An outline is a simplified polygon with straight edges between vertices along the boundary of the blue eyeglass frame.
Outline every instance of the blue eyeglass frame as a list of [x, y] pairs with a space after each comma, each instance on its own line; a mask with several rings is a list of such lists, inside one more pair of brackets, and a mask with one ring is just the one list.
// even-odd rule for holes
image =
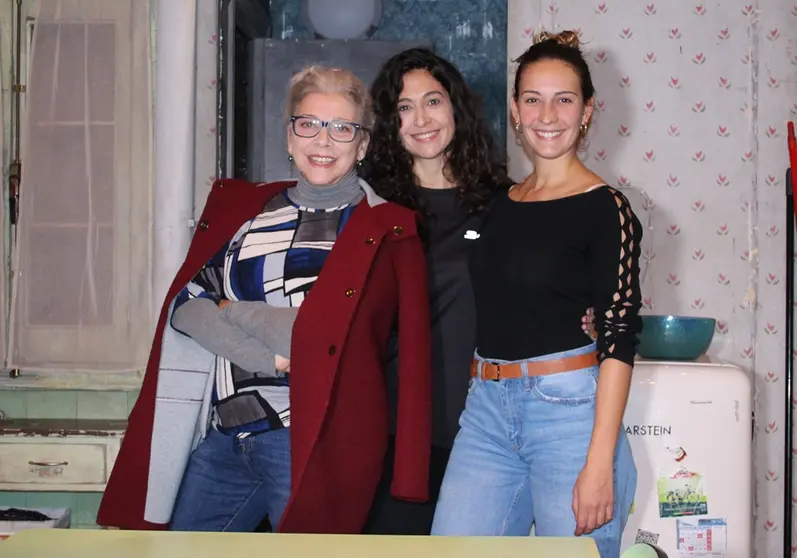
[[354, 122], [343, 120], [336, 120], [326, 121], [313, 117], [305, 115], [295, 115], [290, 117], [290, 121], [292, 125], [292, 130], [295, 135], [308, 139], [316, 137], [318, 134], [311, 136], [303, 136], [297, 133], [295, 127], [296, 121], [300, 119], [307, 119], [320, 123], [321, 129], [328, 128], [331, 123], [344, 123], [353, 126], [355, 129], [355, 133], [350, 141], [334, 139], [330, 133], [329, 138], [339, 143], [351, 143], [356, 139], [358, 134], [361, 130], [365, 132], [369, 131], [368, 129], [360, 124]]

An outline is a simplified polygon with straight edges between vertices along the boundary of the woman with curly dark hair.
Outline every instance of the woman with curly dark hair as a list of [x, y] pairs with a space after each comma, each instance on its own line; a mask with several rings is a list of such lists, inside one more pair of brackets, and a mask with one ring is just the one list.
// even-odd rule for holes
[[424, 48], [415, 48], [401, 52], [386, 63], [375, 80], [371, 90], [374, 102], [376, 120], [368, 153], [364, 161], [363, 173], [377, 184], [381, 195], [408, 207], [420, 210], [423, 215], [428, 216], [426, 190], [451, 190], [449, 197], [457, 197], [467, 214], [477, 214], [483, 211], [496, 190], [508, 188], [512, 183], [506, 173], [506, 167], [494, 149], [494, 141], [482, 117], [479, 101], [457, 68], [449, 61]]
[[[456, 67], [450, 62], [423, 48], [414, 48], [399, 53], [386, 62], [372, 85], [375, 121], [367, 154], [360, 173], [384, 198], [418, 211], [426, 244], [432, 324], [433, 370], [432, 409], [433, 444], [430, 477], [430, 501], [423, 505], [396, 500], [389, 494], [392, 476], [392, 442], [385, 463], [385, 471], [364, 532], [372, 534], [429, 535], [439, 491], [468, 390], [469, 370], [475, 348], [476, 314], [468, 267], [471, 250], [491, 201], [498, 192], [505, 192], [512, 183], [481, 114], [478, 100]], [[397, 360], [394, 350], [387, 368], [392, 417], [396, 416]]]

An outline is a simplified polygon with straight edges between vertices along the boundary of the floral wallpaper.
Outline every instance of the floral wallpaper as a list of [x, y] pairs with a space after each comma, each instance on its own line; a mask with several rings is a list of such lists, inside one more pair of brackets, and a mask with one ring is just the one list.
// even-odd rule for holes
[[[643, 251], [643, 294], [645, 311], [715, 317], [718, 321], [710, 354], [754, 372], [756, 390], [754, 455], [756, 507], [754, 534], [758, 557], [781, 556], [783, 522], [782, 507], [783, 478], [785, 249], [785, 231], [784, 176], [788, 163], [785, 138], [786, 120], [797, 119], [797, 3], [772, 0], [732, 0], [720, 2], [643, 0], [591, 0], [582, 2], [509, 0], [508, 56], [513, 59], [529, 46], [532, 33], [541, 29], [579, 29], [597, 87], [596, 115], [581, 157], [599, 174], [625, 190], [646, 227]], [[508, 138], [510, 170], [517, 180], [531, 170], [510, 128]]]
[[[455, 63], [471, 85], [481, 97], [486, 118], [494, 130], [497, 143], [502, 149], [506, 132], [506, 117], [507, 109], [505, 92], [507, 7], [507, 0], [385, 0], [383, 17], [372, 39], [389, 41], [433, 40], [435, 51]], [[300, 18], [300, 0], [271, 0], [270, 4], [273, 23], [273, 39], [313, 39], [313, 33], [304, 26]]]

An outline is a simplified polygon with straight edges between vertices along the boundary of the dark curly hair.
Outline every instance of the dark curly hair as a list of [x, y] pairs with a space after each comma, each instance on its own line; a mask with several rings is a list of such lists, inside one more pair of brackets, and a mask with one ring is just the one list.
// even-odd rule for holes
[[424, 48], [412, 48], [393, 56], [382, 67], [371, 88], [376, 122], [372, 129], [370, 143], [360, 173], [379, 194], [389, 200], [419, 212], [421, 217], [428, 217], [417, 194], [418, 180], [413, 171], [413, 156], [404, 148], [400, 135], [401, 124], [398, 107], [405, 74], [414, 70], [426, 70], [441, 84], [450, 97], [455, 125], [454, 135], [447, 149], [446, 177], [455, 184], [464, 205], [471, 213], [484, 210], [496, 190], [508, 187], [511, 182], [508, 177], [505, 164], [496, 156], [493, 139], [482, 118], [478, 100], [459, 71], [452, 63]]

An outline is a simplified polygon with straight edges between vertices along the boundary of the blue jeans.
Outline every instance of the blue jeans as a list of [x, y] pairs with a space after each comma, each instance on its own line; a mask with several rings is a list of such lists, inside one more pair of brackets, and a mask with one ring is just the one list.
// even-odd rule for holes
[[274, 530], [277, 526], [286, 507], [290, 492], [290, 434], [287, 428], [267, 432], [241, 439], [221, 433], [214, 428], [210, 428], [207, 436], [192, 453], [181, 485], [173, 512], [170, 529], [177, 531], [216, 531], [253, 532], [267, 515]]
[[[585, 462], [594, 422], [598, 366], [588, 368], [550, 375], [493, 381], [473, 378], [441, 490], [432, 529], [432, 535], [487, 536], [528, 536], [533, 524], [537, 536], [572, 536], [577, 526], [572, 506], [574, 484]], [[636, 485], [636, 469], [625, 432], [621, 429], [614, 459], [614, 519], [588, 535], [596, 541], [602, 558], [619, 558], [622, 533], [633, 501]], [[553, 359], [587, 353], [595, 349], [594, 345], [536, 358], [529, 361]], [[488, 360], [505, 365], [508, 361]]]

